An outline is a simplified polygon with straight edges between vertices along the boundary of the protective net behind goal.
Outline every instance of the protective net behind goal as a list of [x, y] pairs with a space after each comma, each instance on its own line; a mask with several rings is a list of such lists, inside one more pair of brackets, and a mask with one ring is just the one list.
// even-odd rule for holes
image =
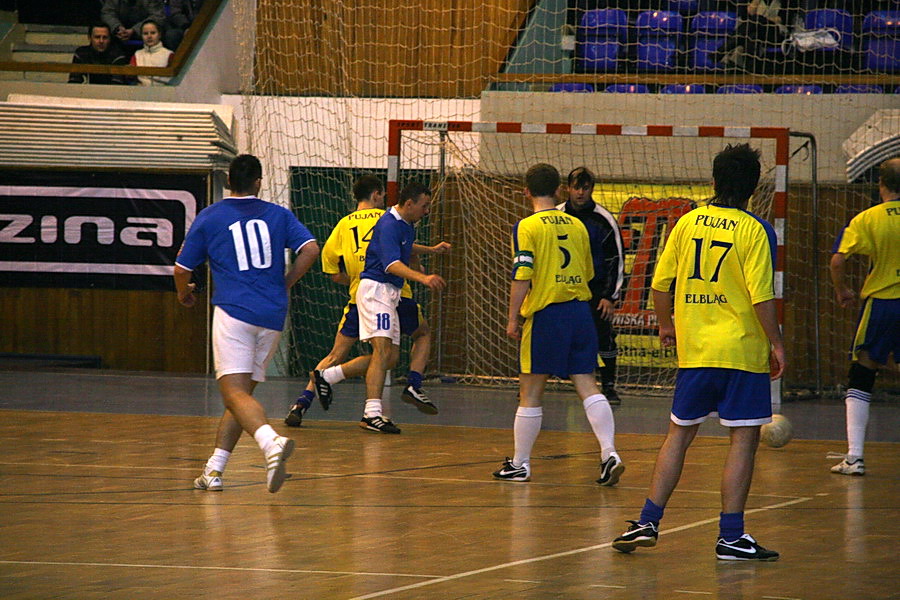
[[428, 231], [431, 244], [442, 239], [454, 244], [454, 252], [431, 263], [431, 269], [447, 277], [450, 286], [443, 294], [432, 298], [429, 313], [440, 334], [432, 369], [466, 383], [501, 384], [512, 381], [518, 372], [517, 343], [505, 335], [511, 261], [511, 233], [513, 225], [532, 211], [523, 194], [523, 175], [531, 165], [541, 162], [554, 164], [564, 177], [575, 167], [586, 166], [599, 177], [592, 199], [614, 213], [622, 231], [625, 251], [625, 276], [614, 321], [619, 352], [618, 383], [624, 386], [667, 389], [673, 385], [676, 363], [675, 349], [660, 347], [649, 286], [656, 261], [668, 231], [680, 216], [711, 198], [711, 159], [728, 143], [749, 142], [762, 152], [763, 178], [749, 209], [783, 229], [783, 215], [777, 214], [780, 196], [782, 209], [786, 178], [786, 152], [782, 152], [780, 165], [778, 143], [787, 144], [787, 130], [773, 129], [755, 131], [766, 136], [750, 138], [751, 128], [745, 129], [596, 126], [397, 122], [394, 128], [388, 178], [392, 193], [412, 178], [428, 181], [435, 193]]

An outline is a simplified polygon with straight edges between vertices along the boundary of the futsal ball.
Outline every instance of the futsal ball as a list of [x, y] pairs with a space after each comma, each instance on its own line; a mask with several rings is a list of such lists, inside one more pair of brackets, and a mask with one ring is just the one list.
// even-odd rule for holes
[[761, 430], [761, 441], [767, 445], [774, 448], [779, 448], [785, 446], [792, 438], [793, 428], [789, 419], [781, 414], [774, 414], [772, 422], [762, 425]]

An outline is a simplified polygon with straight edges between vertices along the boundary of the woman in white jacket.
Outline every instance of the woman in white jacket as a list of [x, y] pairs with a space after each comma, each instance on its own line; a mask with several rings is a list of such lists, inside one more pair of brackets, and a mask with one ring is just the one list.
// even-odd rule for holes
[[[137, 50], [131, 59], [131, 66], [150, 67], [166, 67], [171, 64], [174, 53], [163, 45], [161, 41], [161, 27], [155, 20], [147, 19], [141, 26], [141, 34], [144, 44], [143, 48]], [[159, 85], [165, 85], [170, 78], [165, 77], [141, 75], [137, 78], [139, 84], [144, 86]]]

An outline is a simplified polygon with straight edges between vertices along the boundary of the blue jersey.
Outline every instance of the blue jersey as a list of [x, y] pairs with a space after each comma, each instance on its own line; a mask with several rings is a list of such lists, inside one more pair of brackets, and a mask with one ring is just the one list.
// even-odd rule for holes
[[283, 329], [287, 311], [288, 299], [285, 277], [285, 249], [297, 250], [314, 239], [309, 230], [286, 208], [253, 197], [227, 198], [204, 209], [198, 214], [187, 235], [176, 264], [187, 270], [192, 270], [209, 259], [215, 289], [211, 302], [234, 318], [250, 324], [279, 331]]
[[366, 254], [365, 268], [360, 275], [360, 279], [368, 279], [393, 285], [398, 288], [403, 288], [404, 278], [386, 272], [387, 268], [392, 264], [399, 261], [408, 266], [410, 262], [412, 248], [415, 237], [415, 228], [403, 219], [393, 207], [380, 217], [372, 231], [371, 238]]

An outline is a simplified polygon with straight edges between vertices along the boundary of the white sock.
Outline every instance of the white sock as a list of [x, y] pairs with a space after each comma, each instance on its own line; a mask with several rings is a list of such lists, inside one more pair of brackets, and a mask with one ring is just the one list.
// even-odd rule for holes
[[372, 418], [378, 416], [382, 416], [382, 403], [381, 399], [367, 399], [365, 404], [364, 413], [364, 417], [368, 418]]
[[862, 458], [869, 413], [871, 393], [851, 388], [847, 392], [845, 400], [848, 447], [848, 458]]
[[204, 474], [207, 475], [212, 471], [224, 472], [231, 454], [230, 452], [220, 448], [216, 448], [214, 452], [207, 462], [205, 467]]
[[264, 454], [268, 455], [275, 445], [275, 440], [277, 439], [278, 435], [270, 425], [266, 424], [261, 426], [255, 431], [253, 435], [260, 448], [263, 450]]
[[322, 376], [325, 381], [332, 385], [347, 379], [340, 364], [320, 371]]
[[532, 449], [540, 431], [542, 422], [542, 407], [519, 407], [517, 410], [514, 423], [514, 437], [515, 451], [513, 459], [514, 466], [521, 466], [526, 463], [530, 463], [530, 457]]
[[615, 426], [612, 411], [606, 397], [602, 394], [594, 394], [584, 399], [583, 404], [586, 415], [588, 420], [601, 448], [601, 460], [604, 461], [608, 459], [611, 454], [615, 452], [614, 440], [615, 430]]

